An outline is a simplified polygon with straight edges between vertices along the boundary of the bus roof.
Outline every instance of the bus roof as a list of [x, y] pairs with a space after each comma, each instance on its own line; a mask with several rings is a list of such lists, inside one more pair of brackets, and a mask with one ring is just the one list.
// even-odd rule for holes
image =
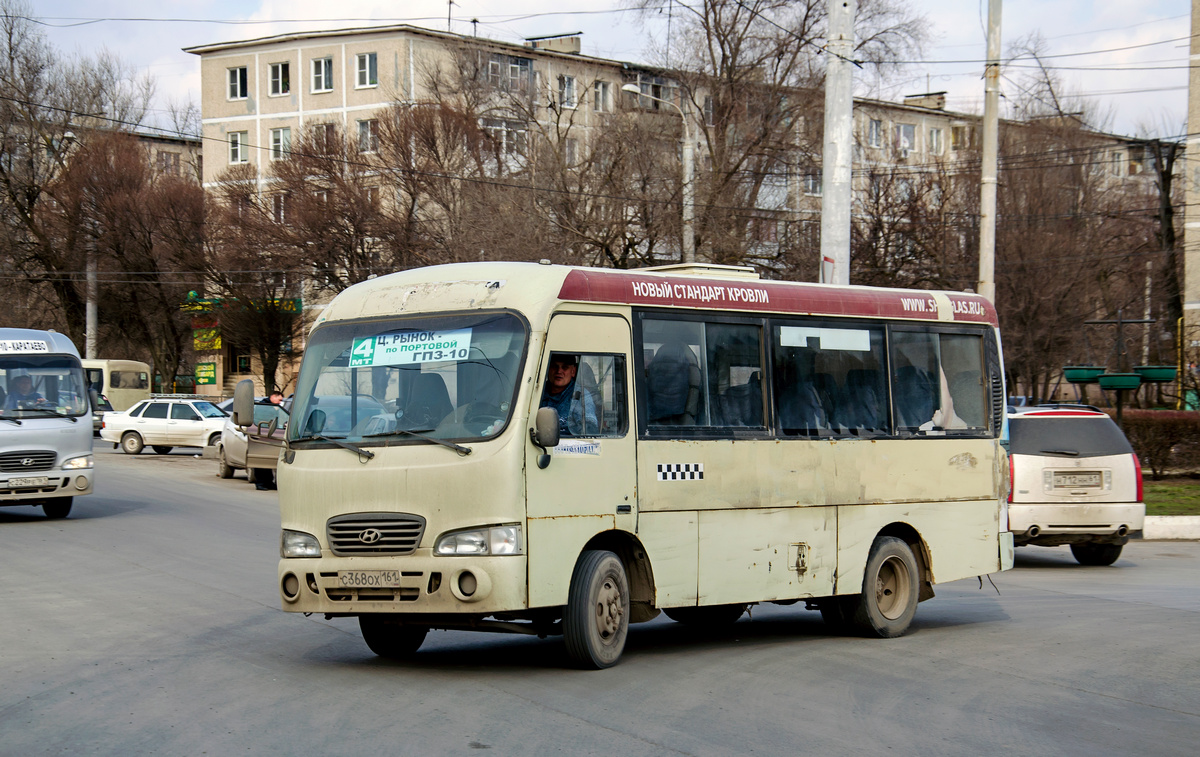
[[599, 269], [531, 263], [481, 262], [424, 267], [383, 276], [357, 284], [340, 293], [320, 315], [315, 325], [331, 320], [377, 317], [407, 313], [506, 307], [524, 312], [535, 323], [543, 320], [562, 301], [833, 316], [999, 324], [995, 309], [983, 296], [966, 293], [801, 283], [760, 280], [746, 268], [700, 265], [629, 270]]
[[33, 354], [69, 354], [78, 358], [79, 354], [77, 348], [67, 336], [57, 332], [18, 328], [0, 328], [0, 355]]

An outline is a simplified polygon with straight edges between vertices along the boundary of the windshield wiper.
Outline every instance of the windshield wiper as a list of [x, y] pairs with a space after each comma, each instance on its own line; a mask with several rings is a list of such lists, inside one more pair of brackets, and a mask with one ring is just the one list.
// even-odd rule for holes
[[366, 435], [362, 438], [373, 438], [398, 435], [403, 434], [410, 435], [454, 450], [464, 456], [471, 454], [472, 449], [468, 447], [432, 437], [416, 431], [404, 429], [396, 429], [392, 431], [380, 432]]
[[22, 425], [21, 421], [17, 419], [4, 416], [0, 416], [0, 420], [5, 420], [13, 423], [17, 425]]
[[78, 422], [77, 418], [70, 415], [46, 408], [38, 408], [20, 408], [21, 412], [35, 412], [44, 413], [58, 417], [67, 419], [74, 423]]
[[375, 455], [373, 452], [356, 446], [347, 442], [343, 441], [343, 438], [331, 437], [320, 434], [313, 434], [300, 437], [292, 441], [296, 442], [310, 440], [321, 440], [329, 442], [346, 449], [352, 451], [365, 458], [372, 459]]
[[1060, 449], [1044, 449], [1039, 451], [1044, 454], [1049, 454], [1069, 456], [1078, 456], [1079, 454], [1078, 450]]

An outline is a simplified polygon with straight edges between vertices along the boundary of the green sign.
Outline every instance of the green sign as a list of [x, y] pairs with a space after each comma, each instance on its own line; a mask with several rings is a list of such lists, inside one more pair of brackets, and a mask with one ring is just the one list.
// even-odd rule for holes
[[196, 385], [216, 385], [216, 362], [209, 362], [207, 363], [200, 363], [196, 364], [194, 373]]
[[350, 367], [369, 366], [373, 365], [373, 361], [375, 349], [375, 337], [367, 337], [363, 338], [357, 338], [353, 340], [350, 361]]

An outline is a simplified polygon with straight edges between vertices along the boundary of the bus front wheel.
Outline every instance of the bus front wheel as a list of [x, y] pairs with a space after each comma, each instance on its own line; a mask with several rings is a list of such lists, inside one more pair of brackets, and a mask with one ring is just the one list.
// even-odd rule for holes
[[919, 593], [919, 574], [916, 559], [909, 545], [901, 539], [889, 536], [881, 536], [875, 540], [865, 570], [862, 593], [859, 597], [852, 618], [854, 627], [865, 635], [886, 638], [898, 637], [906, 632], [915, 614]]
[[565, 645], [569, 657], [580, 667], [590, 669], [603, 669], [615, 665], [622, 654], [628, 632], [629, 614], [629, 594], [628, 581], [623, 564], [616, 554], [603, 550], [587, 550], [582, 553], [574, 569], [562, 622]]
[[386, 615], [359, 615], [360, 631], [368, 647], [378, 656], [390, 659], [407, 659], [412, 657], [421, 646], [428, 632], [427, 628], [390, 621]]
[[64, 497], [44, 502], [42, 506], [46, 518], [51, 519], [59, 519], [66, 518], [69, 514], [72, 508], [73, 497]]

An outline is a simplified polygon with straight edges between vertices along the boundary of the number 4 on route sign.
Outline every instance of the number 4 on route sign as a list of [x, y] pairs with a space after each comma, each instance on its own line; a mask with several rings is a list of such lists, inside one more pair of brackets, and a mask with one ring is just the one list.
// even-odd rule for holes
[[349, 366], [354, 367], [369, 366], [373, 365], [375, 346], [376, 341], [374, 336], [373, 337], [357, 338], [353, 340]]

